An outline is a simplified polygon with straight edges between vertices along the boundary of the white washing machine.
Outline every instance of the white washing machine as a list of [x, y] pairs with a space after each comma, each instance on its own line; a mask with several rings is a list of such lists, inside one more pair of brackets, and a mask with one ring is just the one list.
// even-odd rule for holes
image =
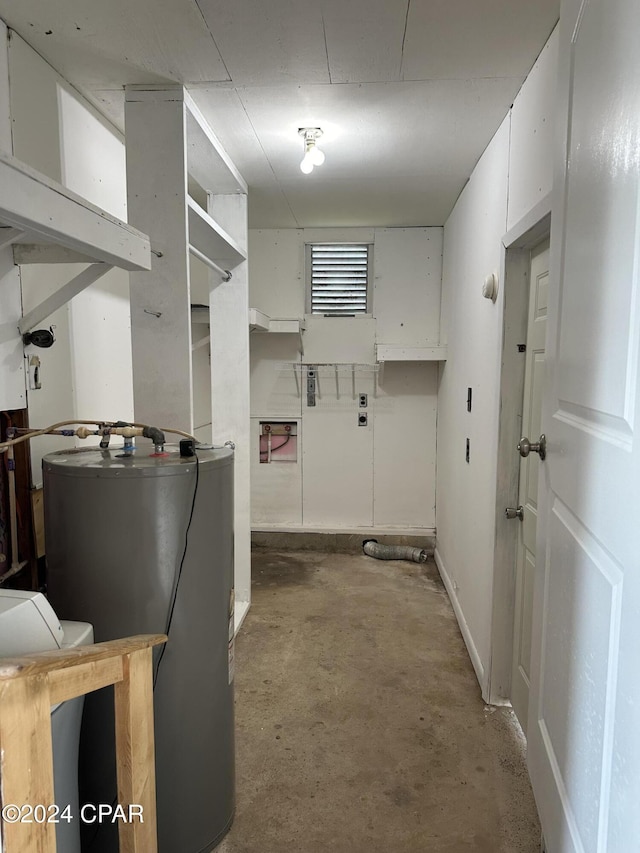
[[[40, 593], [17, 590], [0, 590], [0, 657], [11, 657], [38, 652], [79, 646], [93, 643], [93, 626], [85, 622], [60, 621], [45, 596]], [[56, 826], [57, 849], [66, 853], [81, 853], [78, 790], [78, 749], [84, 697], [78, 698], [53, 706], [51, 714], [54, 766], [54, 779], [55, 801], [61, 811], [68, 805], [72, 821], [60, 821]]]

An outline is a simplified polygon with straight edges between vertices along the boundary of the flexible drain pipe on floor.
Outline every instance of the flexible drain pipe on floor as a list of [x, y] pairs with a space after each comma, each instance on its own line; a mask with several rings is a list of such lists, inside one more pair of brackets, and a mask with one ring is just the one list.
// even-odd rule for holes
[[363, 541], [363, 549], [365, 554], [377, 559], [388, 560], [407, 560], [422, 563], [427, 561], [428, 555], [426, 550], [411, 546], [393, 545], [380, 544], [374, 539]]

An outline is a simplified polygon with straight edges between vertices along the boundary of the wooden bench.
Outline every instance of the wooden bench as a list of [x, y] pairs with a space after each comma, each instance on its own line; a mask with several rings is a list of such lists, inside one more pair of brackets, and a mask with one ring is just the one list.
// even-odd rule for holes
[[[127, 811], [131, 804], [142, 806], [144, 820], [118, 821], [121, 853], [157, 853], [152, 662], [152, 648], [167, 641], [166, 635], [142, 635], [93, 645], [0, 660], [0, 758], [1, 806], [54, 806], [52, 739], [50, 706], [114, 684], [118, 803]], [[55, 822], [10, 822], [2, 820], [3, 853], [56, 853]]]

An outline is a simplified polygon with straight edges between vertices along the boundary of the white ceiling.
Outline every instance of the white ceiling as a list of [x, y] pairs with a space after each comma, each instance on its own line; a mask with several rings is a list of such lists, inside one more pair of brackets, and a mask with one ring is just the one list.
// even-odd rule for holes
[[[122, 129], [125, 84], [175, 81], [186, 85], [250, 186], [250, 225], [257, 228], [362, 225], [442, 225], [482, 151], [500, 123], [557, 20], [559, 0], [223, 0], [21, 0], [0, 0], [0, 16]], [[296, 130], [303, 126], [322, 126], [326, 163], [307, 177], [298, 169], [303, 147]]]

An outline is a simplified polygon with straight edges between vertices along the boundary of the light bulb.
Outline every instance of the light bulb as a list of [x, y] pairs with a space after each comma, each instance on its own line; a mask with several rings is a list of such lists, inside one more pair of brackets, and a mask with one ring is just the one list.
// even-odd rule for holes
[[325, 160], [325, 155], [315, 144], [308, 153], [310, 157], [313, 164], [319, 166], [323, 164]]
[[314, 164], [309, 152], [307, 151], [303, 159], [300, 164], [301, 171], [305, 174], [310, 174], [313, 170]]
[[298, 133], [303, 137], [304, 145], [304, 156], [300, 166], [301, 169], [304, 174], [309, 174], [313, 171], [313, 167], [322, 165], [325, 160], [325, 156], [323, 152], [317, 148], [316, 142], [322, 135], [322, 130], [319, 128], [299, 128]]

